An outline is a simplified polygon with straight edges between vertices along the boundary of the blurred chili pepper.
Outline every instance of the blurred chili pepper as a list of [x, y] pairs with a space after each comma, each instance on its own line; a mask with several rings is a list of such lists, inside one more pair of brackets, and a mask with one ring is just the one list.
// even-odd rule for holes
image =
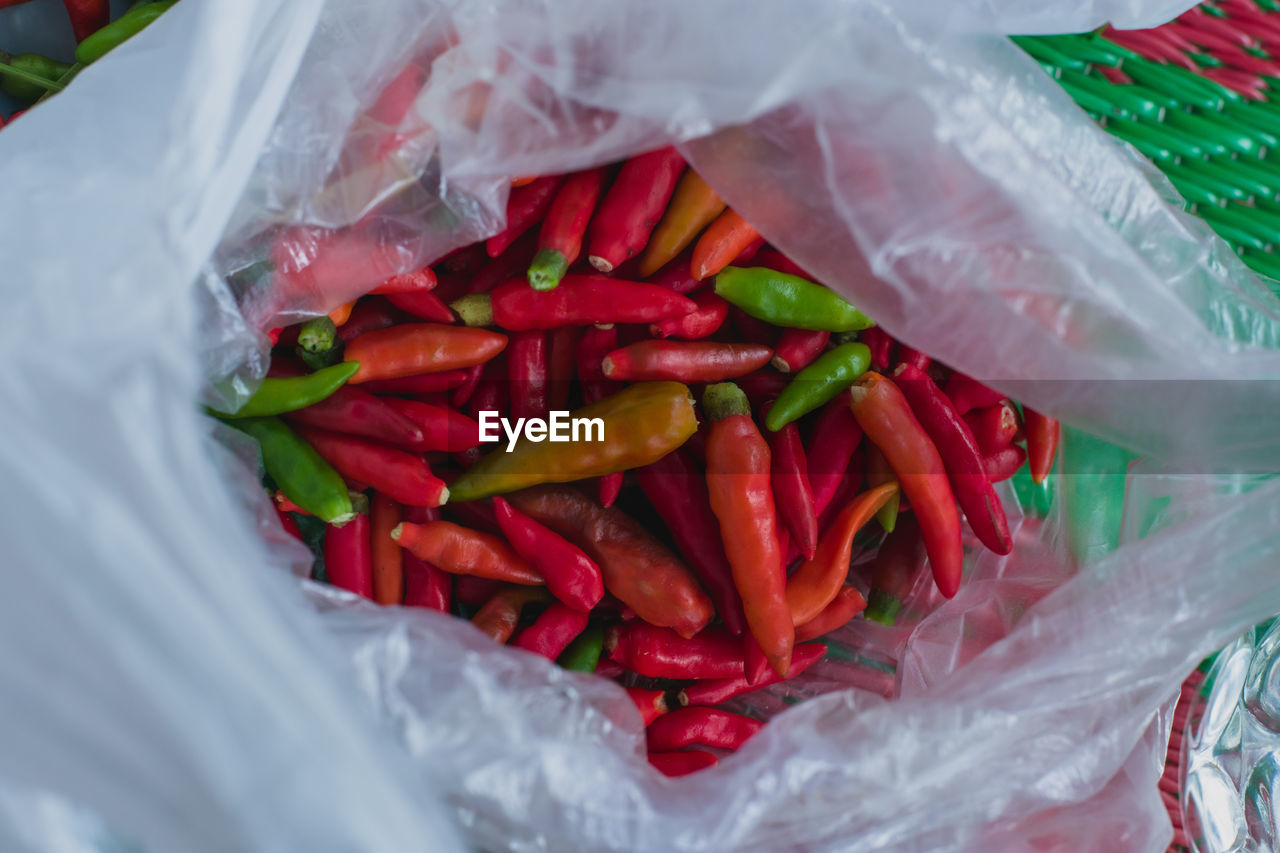
[[721, 710], [697, 706], [679, 709], [657, 719], [646, 729], [646, 739], [649, 750], [655, 752], [675, 751], [686, 747], [698, 745], [736, 750], [765, 725], [761, 722], [749, 717]]
[[360, 365], [353, 363], [343, 363], [305, 376], [264, 379], [258, 390], [234, 413], [213, 412], [219, 417], [226, 419], [255, 418], [285, 413], [304, 408], [327, 398], [346, 383], [358, 369]]
[[[809, 481], [807, 459], [797, 426], [793, 423], [766, 435], [772, 458], [771, 481], [776, 504], [781, 518], [801, 552], [812, 559], [818, 540], [817, 516], [812, 489]], [[763, 411], [767, 414], [769, 403]]]
[[871, 368], [881, 371], [888, 370], [894, 363], [895, 340], [877, 325], [859, 332], [859, 338], [869, 349], [871, 353]]
[[438, 372], [409, 375], [391, 379], [376, 380], [362, 383], [361, 389], [377, 395], [428, 394], [446, 391], [460, 387], [468, 377], [464, 370], [448, 370]]
[[769, 346], [699, 341], [671, 341], [651, 340], [636, 343], [609, 353], [602, 362], [603, 375], [611, 379], [636, 382], [666, 380], [688, 383], [716, 382], [750, 373], [766, 365], [774, 352]]
[[700, 750], [690, 750], [674, 752], [648, 752], [647, 757], [650, 764], [657, 770], [665, 776], [674, 778], [684, 776], [715, 765], [719, 761], [714, 754]]
[[547, 400], [548, 369], [547, 336], [544, 331], [525, 331], [512, 333], [507, 355], [509, 370], [511, 416], [515, 418], [546, 418], [548, 413]]
[[402, 325], [370, 332], [356, 338], [346, 346], [345, 360], [359, 363], [359, 368], [350, 380], [352, 384], [463, 368], [488, 361], [502, 351], [507, 345], [507, 336], [486, 330], [424, 323]]
[[572, 608], [560, 602], [554, 602], [527, 628], [516, 637], [512, 646], [541, 655], [554, 662], [587, 627], [588, 617], [586, 612]]
[[672, 260], [694, 241], [698, 234], [721, 214], [727, 205], [694, 170], [688, 169], [680, 180], [661, 220], [651, 236], [644, 255], [640, 262], [639, 272], [642, 277], [648, 277]]
[[717, 274], [731, 263], [760, 236], [750, 224], [732, 209], [725, 209], [707, 228], [695, 243], [690, 260], [691, 273], [695, 279], [701, 280]]
[[454, 314], [444, 302], [433, 292], [429, 290], [420, 290], [412, 292], [387, 294], [386, 298], [396, 307], [412, 315], [420, 320], [437, 323], [452, 324], [455, 320]]
[[287, 420], [325, 430], [366, 437], [401, 447], [416, 447], [424, 442], [424, 434], [418, 426], [386, 401], [354, 386], [344, 386], [325, 399], [289, 413]]
[[847, 391], [835, 396], [819, 414], [814, 424], [807, 447], [807, 457], [809, 464], [809, 477], [814, 496], [816, 512], [820, 515], [830, 503], [846, 473], [854, 453], [862, 439], [863, 433], [851, 411]]
[[1003, 400], [999, 404], [971, 411], [963, 416], [973, 435], [982, 454], [988, 455], [996, 453], [1006, 448], [1014, 441], [1019, 429], [1018, 411], [1009, 400]]
[[789, 384], [790, 380], [786, 375], [769, 368], [765, 368], [738, 378], [735, 382], [747, 396], [753, 406], [759, 406], [766, 402], [775, 400]]
[[867, 371], [870, 364], [870, 350], [863, 343], [842, 343], [825, 353], [798, 373], [779, 396], [766, 419], [767, 428], [774, 431], [825, 404], [850, 387], [857, 378]]
[[591, 265], [602, 272], [610, 272], [645, 248], [651, 233], [661, 218], [685, 166], [683, 158], [672, 146], [635, 156], [624, 163], [591, 222], [589, 232], [589, 260]]
[[486, 252], [491, 258], [498, 257], [522, 235], [544, 219], [563, 181], [563, 176], [557, 175], [539, 178], [526, 185], [513, 189], [510, 193], [506, 210], [506, 226], [503, 231], [489, 238], [485, 243]]
[[523, 585], [540, 585], [544, 583], [542, 575], [499, 537], [466, 528], [448, 521], [438, 520], [418, 524], [404, 521], [389, 533], [394, 541], [420, 558], [451, 574], [467, 575]]
[[501, 644], [505, 644], [509, 639], [518, 625], [523, 608], [528, 604], [543, 600], [547, 597], [546, 591], [540, 587], [520, 586], [505, 586], [497, 591], [480, 609], [471, 619], [471, 623], [483, 633]]
[[524, 276], [536, 252], [538, 237], [536, 231], [529, 231], [496, 258], [492, 259], [471, 278], [466, 287], [466, 293], [471, 294], [488, 293], [500, 284]]
[[421, 457], [381, 445], [363, 438], [320, 430], [310, 427], [301, 427], [297, 432], [343, 475], [368, 484], [403, 504], [418, 506], [437, 506], [448, 501], [449, 491], [442, 481], [432, 475], [429, 467]]
[[594, 673], [602, 654], [604, 635], [604, 628], [598, 624], [588, 626], [569, 646], [558, 658], [557, 663], [566, 670]]
[[352, 496], [355, 512], [354, 516], [345, 522], [328, 524], [325, 529], [323, 544], [326, 574], [331, 585], [369, 599], [373, 599], [373, 567], [371, 545], [370, 521], [367, 502], [363, 495], [356, 493]]
[[385, 605], [402, 604], [404, 597], [404, 572], [402, 559], [403, 551], [391, 537], [391, 531], [402, 521], [403, 511], [399, 504], [380, 492], [375, 492], [370, 503], [370, 524], [372, 567], [372, 598], [376, 603]]
[[962, 415], [972, 410], [997, 405], [1005, 398], [1003, 394], [990, 388], [962, 373], [956, 372], [947, 381], [943, 390], [951, 400], [957, 412]]
[[644, 280], [649, 283], [666, 288], [676, 293], [687, 295], [704, 288], [707, 283], [694, 277], [690, 269], [691, 250], [686, 250], [655, 273]]
[[[448, 613], [451, 605], [453, 580], [451, 575], [408, 551], [399, 548], [404, 576], [404, 606], [423, 607]], [[439, 520], [440, 514], [439, 508], [403, 507], [403, 520], [417, 524]]]
[[284, 509], [277, 506], [276, 511], [281, 527], [292, 537], [300, 541], [305, 541], [300, 529], [294, 518]]
[[842, 627], [866, 608], [867, 604], [861, 593], [854, 587], [846, 586], [841, 588], [835, 599], [815, 617], [796, 629], [797, 643], [802, 643], [822, 637]]
[[737, 638], [721, 630], [710, 628], [686, 639], [669, 628], [662, 628], [638, 620], [622, 625], [609, 627], [605, 633], [604, 649], [609, 659], [640, 675], [656, 678], [691, 679], [742, 677], [744, 673], [741, 645]]
[[493, 504], [495, 519], [503, 535], [519, 555], [529, 562], [544, 578], [549, 591], [558, 599], [567, 605], [583, 612], [590, 611], [604, 596], [604, 583], [601, 569], [582, 550], [515, 508], [501, 497], [494, 497]]
[[[871, 488], [890, 482], [897, 483], [896, 476], [882, 452], [873, 445], [869, 445], [866, 454], [866, 484]], [[895, 528], [900, 508], [900, 493], [895, 492], [877, 512], [876, 516], [882, 528], [888, 533], [892, 533]]]
[[652, 690], [636, 687], [627, 687], [626, 692], [641, 714], [643, 725], [647, 727], [655, 720], [668, 712], [665, 690]]
[[759, 267], [727, 267], [716, 276], [715, 292], [751, 316], [778, 326], [829, 332], [846, 332], [870, 328], [873, 324], [871, 320], [833, 291], [800, 277], [785, 274]]
[[1060, 434], [1060, 427], [1057, 421], [1024, 406], [1025, 429], [1027, 444], [1027, 453], [1032, 479], [1035, 484], [1040, 484], [1045, 480], [1051, 471], [1055, 461]]
[[536, 291], [554, 289], [580, 255], [584, 235], [604, 188], [608, 175], [606, 166], [573, 173], [568, 177], [558, 190], [543, 221], [538, 240], [538, 250], [528, 269], [527, 280]]
[[452, 306], [467, 326], [495, 325], [507, 331], [521, 331], [556, 328], [560, 326], [617, 323], [651, 323], [693, 312], [697, 307], [693, 301], [657, 285], [613, 279], [605, 276], [571, 274], [565, 276], [556, 290], [539, 292], [531, 289], [523, 279], [511, 280], [499, 286], [490, 294], [474, 294], [455, 301]]
[[830, 332], [796, 329], [785, 329], [779, 339], [772, 362], [774, 367], [785, 374], [801, 370], [809, 365], [822, 354], [830, 338]]
[[576, 352], [582, 330], [575, 327], [562, 327], [548, 332], [548, 358], [547, 407], [549, 411], [563, 411], [567, 409], [572, 391], [573, 380], [576, 370]]
[[877, 552], [868, 577], [870, 590], [865, 614], [867, 618], [890, 626], [894, 624], [897, 614], [912, 591], [919, 575], [925, 569], [926, 553], [918, 522], [913, 514], [906, 514], [894, 532], [888, 536]]
[[[75, 51], [76, 61], [83, 65], [91, 64], [144, 29], [174, 4], [175, 0], [160, 0], [140, 5], [135, 5], [113, 22], [106, 23], [95, 31], [82, 37], [78, 32], [76, 37], [81, 40]], [[97, 5], [83, 0], [64, 0], [64, 2], [76, 2], [76, 5]]]
[[340, 523], [351, 520], [353, 509], [348, 490], [341, 476], [315, 449], [277, 418], [235, 420], [232, 425], [258, 440], [266, 470], [283, 493], [292, 501], [307, 512], [329, 523]]
[[1021, 446], [1012, 445], [996, 453], [984, 456], [983, 461], [983, 470], [990, 482], [994, 483], [1009, 479], [1015, 475], [1027, 458], [1027, 453]]
[[[469, 575], [453, 575], [446, 573], [453, 580], [454, 596], [459, 603], [472, 607], [480, 607], [501, 590], [504, 586], [501, 582]], [[525, 589], [536, 589], [536, 587], [521, 586]], [[407, 552], [407, 556], [412, 557], [412, 554]]]
[[344, 345], [365, 333], [389, 327], [409, 320], [411, 316], [392, 305], [384, 296], [362, 298], [357, 301], [346, 323], [339, 327], [336, 334]]
[[710, 290], [705, 290], [691, 297], [698, 308], [694, 312], [678, 317], [668, 319], [651, 325], [649, 330], [655, 337], [688, 340], [696, 340], [709, 337], [721, 328], [729, 314], [729, 304]]
[[823, 658], [828, 646], [821, 644], [803, 644], [795, 646], [791, 666], [784, 676], [770, 670], [762, 680], [754, 684], [748, 682], [745, 677], [737, 677], [700, 680], [683, 688], [678, 695], [680, 706], [705, 706], [716, 705], [741, 695], [778, 683], [795, 678]]
[[403, 446], [416, 452], [442, 451], [459, 452], [480, 445], [479, 424], [464, 414], [447, 407], [436, 406], [418, 401], [392, 398], [385, 398], [386, 405], [418, 428], [421, 438], [417, 441]]

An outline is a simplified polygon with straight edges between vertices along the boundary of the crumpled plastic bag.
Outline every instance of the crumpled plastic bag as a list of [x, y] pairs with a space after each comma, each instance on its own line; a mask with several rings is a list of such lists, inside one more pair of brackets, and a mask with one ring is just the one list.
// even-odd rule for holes
[[[994, 33], [1000, 20], [847, 0], [750, 10], [729, 2], [318, 2], [185, 0], [139, 37], [0, 135], [0, 182], [9, 197], [0, 234], [10, 321], [0, 343], [6, 560], [2, 561], [0, 751], [5, 782], [68, 801], [53, 814], [89, 814], [142, 849], [273, 850], [534, 849], [1160, 850], [1171, 835], [1156, 792], [1171, 696], [1200, 657], [1280, 607], [1278, 484], [1192, 473], [1249, 466], [1274, 471], [1280, 450], [1272, 428], [1280, 312], [1269, 291], [1195, 221], [1165, 204], [1169, 191], [1082, 115], [1031, 62]], [[508, 177], [597, 164], [670, 141], [776, 244], [916, 347], [1149, 459], [1076, 467], [1068, 436], [1054, 515], [1020, 518], [1014, 555], [978, 558], [959, 597], [928, 614], [908, 638], [850, 639], [847, 647], [895, 656], [896, 681], [858, 659], [835, 658], [794, 689], [820, 695], [783, 712], [735, 757], [687, 780], [663, 781], [644, 764], [638, 716], [617, 687], [492, 644], [449, 616], [364, 605], [291, 577], [306, 555], [277, 536], [241, 444], [227, 450], [192, 402], [246, 395], [263, 368], [264, 327], [347, 300], [387, 265], [410, 268], [499, 228]], [[300, 270], [332, 234], [352, 231], [380, 248], [370, 279], [282, 292], [260, 266], [287, 232]], [[382, 112], [379, 97], [411, 64], [431, 72], [408, 110]], [[33, 822], [19, 808], [0, 809], [0, 839], [53, 837]], [[1098, 502], [1116, 508], [1117, 531], [1098, 528]]]

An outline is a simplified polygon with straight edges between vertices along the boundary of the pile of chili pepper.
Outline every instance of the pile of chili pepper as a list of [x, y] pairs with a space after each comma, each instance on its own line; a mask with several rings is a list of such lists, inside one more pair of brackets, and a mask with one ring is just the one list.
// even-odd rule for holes
[[[766, 242], [668, 147], [613, 166], [517, 182], [509, 197], [506, 230], [412, 274], [391, 276], [367, 295], [301, 325], [275, 330], [270, 376], [240, 411], [219, 416], [258, 439], [283, 526], [301, 538], [303, 524], [316, 530], [317, 576], [380, 604], [431, 608], [465, 618], [492, 639], [556, 661], [565, 668], [622, 680], [646, 725], [650, 760], [661, 772], [675, 776], [710, 766], [758, 732], [762, 722], [721, 706], [734, 698], [793, 678], [824, 659], [823, 637], [863, 614], [889, 624], [926, 566], [944, 597], [956, 595], [963, 573], [962, 517], [976, 542], [1001, 555], [1014, 546], [994, 485], [1028, 463], [1041, 482], [1055, 461], [1057, 424], [885, 334], [865, 315]], [[554, 443], [529, 434], [487, 446], [481, 439], [481, 413], [526, 420], [567, 411], [602, 424], [602, 434]], [[278, 287], [356, 275], [366, 259], [340, 234], [318, 244], [309, 267], [277, 267]], [[851, 563], [876, 550], [868, 578], [851, 577]]]

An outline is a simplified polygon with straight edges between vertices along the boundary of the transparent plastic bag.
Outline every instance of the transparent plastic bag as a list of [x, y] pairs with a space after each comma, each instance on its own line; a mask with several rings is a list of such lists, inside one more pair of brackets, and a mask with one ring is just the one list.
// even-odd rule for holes
[[[0, 412], [6, 543], [0, 635], [14, 651], [0, 665], [0, 749], [8, 778], [70, 799], [148, 849], [457, 850], [451, 815], [471, 845], [489, 849], [864, 849], [869, 850], [1158, 849], [1169, 837], [1155, 789], [1167, 701], [1196, 660], [1280, 606], [1276, 483], [1245, 490], [1172, 472], [1253, 464], [1272, 471], [1280, 450], [1267, 417], [1275, 410], [1277, 306], [1265, 288], [1195, 222], [1165, 205], [1167, 190], [1097, 129], [984, 19], [958, 11], [941, 21], [871, 2], [814, 2], [805, 13], [725, 2], [438, 4], [422, 0], [345, 3], [184, 0], [149, 30], [0, 135], [0, 180], [11, 198], [0, 233], [10, 318]], [[509, 176], [597, 164], [671, 141], [776, 244], [874, 314], [893, 334], [1074, 424], [1166, 461], [1159, 477], [1128, 477], [1115, 541], [1094, 541], [1087, 489], [1045, 521], [1022, 519], [1014, 556], [969, 567], [974, 585], [927, 616], [903, 648], [902, 698], [886, 703], [884, 671], [836, 657], [794, 689], [820, 695], [783, 712], [735, 758], [686, 780], [663, 781], [644, 764], [638, 715], [614, 686], [490, 644], [462, 622], [431, 613], [370, 607], [268, 569], [301, 559], [285, 542], [264, 549], [267, 506], [242, 458], [219, 450], [192, 400], [242, 397], [262, 371], [265, 327], [346, 301], [391, 267], [409, 268], [498, 229]], [[274, 286], [266, 262], [310, 269], [335, 237], [355, 234], [381, 253], [365, 281], [297, 277], [293, 291]], [[378, 102], [411, 65], [431, 72], [403, 112]], [[1126, 466], [1095, 473], [1097, 489], [1126, 481]], [[1188, 377], [1205, 387], [1192, 399], [1172, 392]]]

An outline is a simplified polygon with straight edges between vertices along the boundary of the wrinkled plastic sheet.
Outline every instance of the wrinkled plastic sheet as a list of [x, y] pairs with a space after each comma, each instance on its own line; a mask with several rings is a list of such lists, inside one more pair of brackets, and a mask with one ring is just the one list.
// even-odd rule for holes
[[[13, 199], [0, 232], [10, 324], [0, 343], [6, 552], [0, 634], [17, 653], [0, 662], [0, 748], [7, 778], [83, 807], [146, 849], [459, 849], [459, 838], [488, 849], [1160, 850], [1170, 832], [1156, 793], [1169, 699], [1199, 658], [1277, 608], [1277, 487], [1222, 475], [1242, 465], [1273, 471], [1277, 308], [1266, 288], [1197, 223], [1166, 204], [1168, 190], [1088, 121], [1026, 57], [992, 34], [1002, 22], [955, 11], [939, 20], [869, 1], [812, 3], [804, 15], [721, 2], [435, 4], [426, 0], [337, 4], [185, 0], [142, 36], [79, 77], [76, 86], [0, 133], [0, 180]], [[639, 719], [617, 687], [487, 643], [466, 624], [437, 614], [373, 608], [291, 578], [306, 556], [276, 534], [243, 446], [224, 447], [190, 401], [242, 397], [264, 369], [265, 327], [340, 304], [375, 280], [283, 293], [251, 275], [284, 229], [358, 230], [405, 270], [498, 229], [509, 176], [581, 168], [672, 141], [767, 237], [910, 343], [1051, 413], [1156, 461], [1090, 467], [1064, 446], [1055, 514], [1016, 516], [1017, 548], [1009, 559], [974, 555], [961, 595], [924, 615], [907, 638], [852, 627], [835, 639], [853, 653], [821, 664], [797, 689], [815, 697], [780, 713], [739, 755], [687, 780], [662, 780], [644, 764]], [[392, 129], [375, 120], [379, 93], [412, 63], [431, 72], [412, 107]], [[1097, 506], [1113, 507], [1116, 534], [1098, 526]], [[897, 667], [891, 683], [857, 654]], [[766, 714], [784, 705], [769, 695], [754, 701]]]

